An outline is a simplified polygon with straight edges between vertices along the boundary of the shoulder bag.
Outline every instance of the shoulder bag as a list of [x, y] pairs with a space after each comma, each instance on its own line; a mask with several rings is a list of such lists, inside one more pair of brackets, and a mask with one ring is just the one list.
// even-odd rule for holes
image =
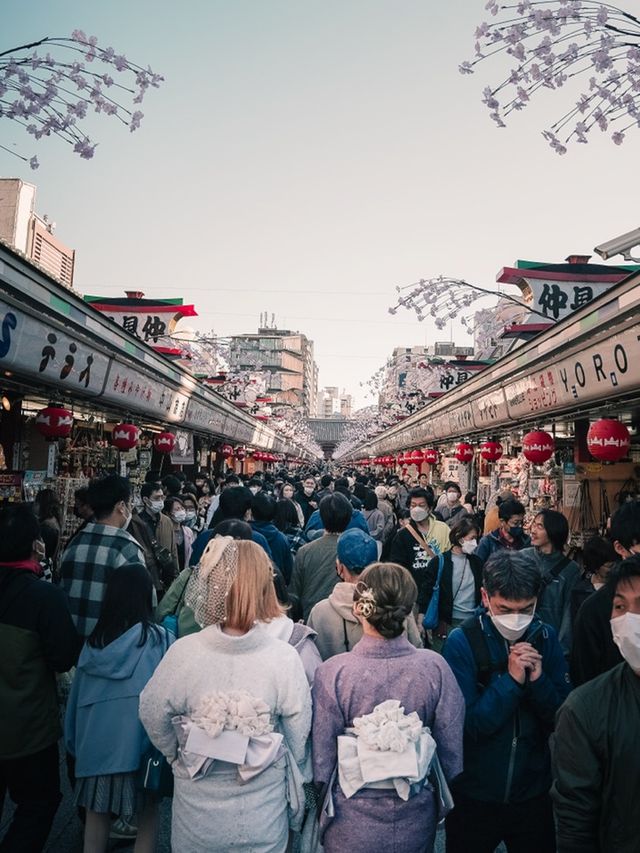
[[437, 628], [440, 620], [439, 615], [439, 607], [440, 585], [442, 575], [444, 567], [444, 555], [440, 554], [438, 557], [438, 568], [436, 580], [432, 593], [431, 598], [423, 619], [423, 627], [427, 630], [433, 630]]

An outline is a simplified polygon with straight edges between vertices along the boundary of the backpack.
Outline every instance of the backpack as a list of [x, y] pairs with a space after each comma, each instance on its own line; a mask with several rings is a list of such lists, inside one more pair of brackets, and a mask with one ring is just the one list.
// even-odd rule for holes
[[[482, 690], [487, 688], [493, 673], [506, 673], [509, 664], [506, 659], [499, 662], [492, 661], [488, 643], [479, 618], [474, 615], [467, 618], [460, 626], [465, 635], [471, 649], [477, 669], [477, 681]], [[541, 626], [525, 641], [530, 643], [541, 655], [545, 632]]]

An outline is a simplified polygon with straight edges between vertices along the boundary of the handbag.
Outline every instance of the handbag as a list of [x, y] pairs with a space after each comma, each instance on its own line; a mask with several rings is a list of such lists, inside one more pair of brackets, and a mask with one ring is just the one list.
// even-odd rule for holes
[[431, 599], [425, 613], [423, 620], [423, 627], [428, 630], [433, 630], [437, 628], [440, 620], [439, 615], [439, 607], [440, 585], [442, 575], [444, 567], [444, 555], [440, 554], [438, 557], [438, 568], [436, 580], [432, 593]]
[[162, 752], [151, 744], [143, 754], [137, 776], [137, 787], [160, 798], [173, 796], [173, 773], [170, 766]]
[[191, 576], [191, 571], [185, 572], [185, 576], [180, 595], [172, 612], [164, 616], [160, 624], [167, 630], [172, 633], [175, 638], [179, 638], [179, 614], [183, 604], [187, 586]]

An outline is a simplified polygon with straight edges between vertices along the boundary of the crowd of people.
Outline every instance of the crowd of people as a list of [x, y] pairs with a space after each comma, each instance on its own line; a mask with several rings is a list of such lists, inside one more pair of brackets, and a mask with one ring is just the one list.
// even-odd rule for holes
[[627, 501], [614, 511], [606, 535], [587, 540], [579, 564], [568, 556], [569, 525], [563, 513], [543, 508], [527, 519], [524, 505], [508, 491], [480, 512], [474, 495], [447, 481], [436, 494], [425, 474], [416, 479], [347, 471], [282, 471], [276, 474], [218, 476], [150, 473], [138, 491], [114, 474], [95, 479], [74, 495], [78, 529], [64, 542], [61, 508], [50, 488], [32, 504], [9, 504], [0, 511], [0, 790], [15, 803], [0, 853], [42, 851], [60, 802], [59, 750], [62, 745], [84, 833], [84, 853], [103, 853], [112, 837], [130, 837], [137, 853], [156, 851], [161, 798], [172, 797], [171, 836], [174, 853], [225, 851], [336, 853], [431, 853], [438, 825], [445, 827], [447, 853], [492, 853], [502, 841], [510, 853], [638, 853], [640, 822], [633, 800], [640, 773], [640, 502]]

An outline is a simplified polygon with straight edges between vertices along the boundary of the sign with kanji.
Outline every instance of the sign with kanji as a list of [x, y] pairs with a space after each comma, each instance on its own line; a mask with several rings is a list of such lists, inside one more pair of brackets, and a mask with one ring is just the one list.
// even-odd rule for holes
[[184, 317], [198, 316], [193, 305], [182, 305], [182, 299], [145, 299], [140, 295], [123, 298], [111, 298], [95, 296], [84, 296], [85, 301], [101, 312], [105, 314], [121, 328], [137, 339], [163, 352], [175, 350], [179, 354], [181, 350], [171, 338], [177, 323]]
[[552, 322], [557, 322], [575, 311], [589, 304], [596, 298], [611, 288], [611, 283], [548, 280], [536, 278], [529, 278], [522, 276], [529, 286], [533, 295], [532, 307], [540, 314], [531, 314], [527, 319], [527, 323], [540, 323], [542, 314]]

